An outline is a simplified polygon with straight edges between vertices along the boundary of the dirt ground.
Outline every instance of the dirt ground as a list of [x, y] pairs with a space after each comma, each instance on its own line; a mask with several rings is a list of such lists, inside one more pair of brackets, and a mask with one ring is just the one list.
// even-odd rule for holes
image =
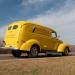
[[[22, 58], [24, 57], [20, 58], [13, 58], [12, 55], [9, 59], [5, 60], [0, 60], [0, 75], [75, 75], [75, 56], [61, 56], [49, 57], [45, 57], [31, 58], [24, 58], [26, 57]], [[8, 55], [7, 57], [9, 57]]]
[[75, 46], [72, 47], [71, 45], [72, 52], [71, 52], [69, 56], [61, 56], [55, 55], [47, 57], [45, 56], [40, 56], [37, 58], [29, 58], [26, 56], [21, 56], [20, 58], [16, 58], [14, 57], [10, 54], [0, 54], [0, 75], [75, 75], [75, 50], [74, 52], [75, 47], [74, 49]]

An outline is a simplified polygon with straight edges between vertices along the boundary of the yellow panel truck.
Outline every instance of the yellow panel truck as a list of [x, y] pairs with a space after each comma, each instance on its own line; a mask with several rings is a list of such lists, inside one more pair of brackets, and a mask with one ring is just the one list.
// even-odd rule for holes
[[12, 55], [16, 57], [20, 57], [22, 53], [25, 53], [23, 52], [28, 53], [26, 54], [30, 57], [34, 57], [38, 56], [39, 53], [44, 52], [42, 53], [54, 52], [61, 53], [63, 55], [68, 55], [70, 51], [70, 50], [68, 45], [63, 43], [62, 41], [57, 38], [57, 34], [55, 30], [54, 30], [50, 28], [42, 26], [44, 25], [35, 24], [30, 22], [24, 21], [17, 21], [15, 22], [14, 22], [8, 25], [8, 27], [5, 37], [5, 48], [9, 48], [8, 49], [10, 48], [12, 52]]

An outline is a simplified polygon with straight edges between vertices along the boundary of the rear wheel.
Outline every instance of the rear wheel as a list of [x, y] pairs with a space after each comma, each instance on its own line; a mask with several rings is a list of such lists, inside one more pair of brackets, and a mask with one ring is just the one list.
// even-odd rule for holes
[[21, 55], [21, 51], [17, 50], [12, 50], [12, 55], [15, 57], [20, 57]]
[[38, 56], [39, 48], [37, 45], [33, 45], [31, 48], [29, 54], [28, 52], [28, 57], [37, 57]]
[[64, 52], [62, 52], [63, 57], [64, 56], [68, 56], [69, 54], [69, 49], [67, 48], [65, 48]]

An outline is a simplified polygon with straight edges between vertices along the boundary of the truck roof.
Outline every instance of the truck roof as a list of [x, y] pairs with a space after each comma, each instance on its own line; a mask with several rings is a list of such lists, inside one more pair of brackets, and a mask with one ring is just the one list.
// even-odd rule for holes
[[51, 28], [48, 28], [48, 27], [41, 25], [43, 24], [38, 24], [33, 22], [25, 21], [16, 21], [10, 24], [9, 25], [9, 26], [14, 25], [24, 25], [28, 23], [28, 24], [32, 24], [36, 25], [40, 27], [42, 27], [46, 29], [52, 31], [56, 31]]

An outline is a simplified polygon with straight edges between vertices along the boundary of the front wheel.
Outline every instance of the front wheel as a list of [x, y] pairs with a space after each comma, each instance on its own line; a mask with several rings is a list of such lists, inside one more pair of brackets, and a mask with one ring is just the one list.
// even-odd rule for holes
[[69, 50], [70, 49], [66, 48], [65, 47], [64, 52], [62, 52], [63, 57], [64, 56], [68, 56], [69, 54]]
[[17, 50], [12, 50], [12, 55], [15, 57], [20, 57], [21, 55], [21, 51]]

